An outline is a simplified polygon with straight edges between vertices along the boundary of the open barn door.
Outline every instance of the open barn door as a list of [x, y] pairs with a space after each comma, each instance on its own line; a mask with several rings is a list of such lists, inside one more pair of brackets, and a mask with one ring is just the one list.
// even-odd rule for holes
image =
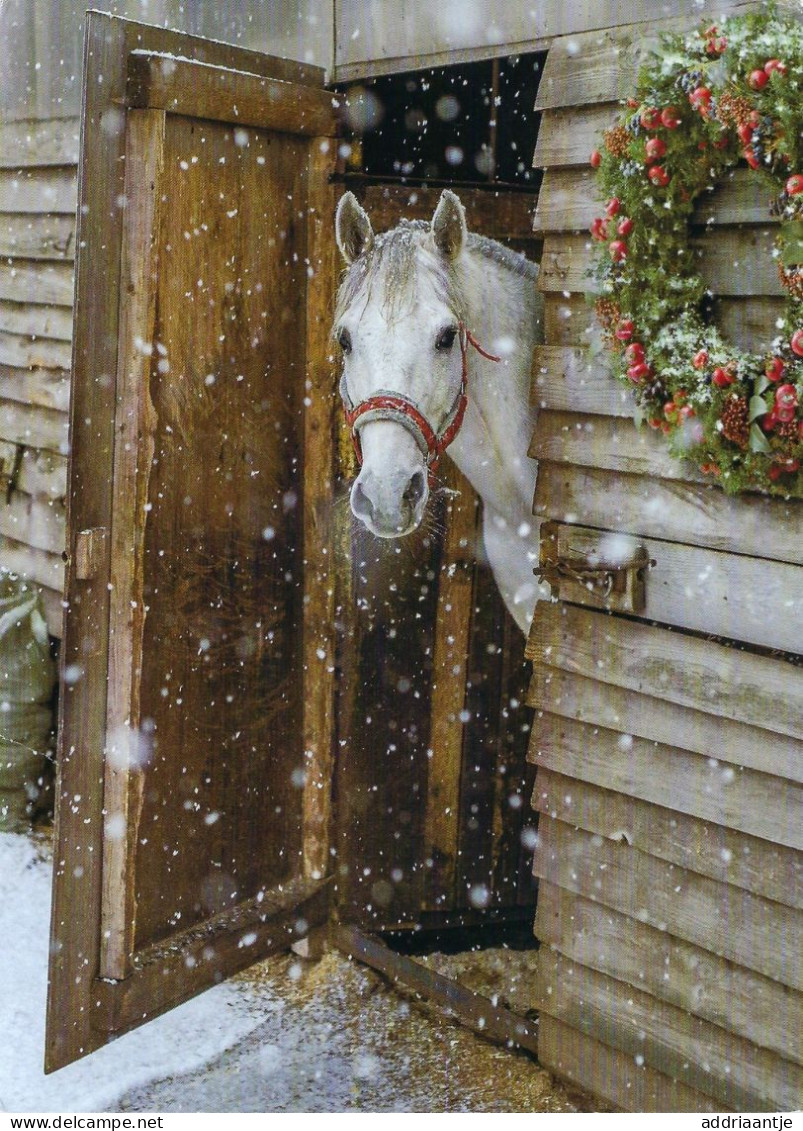
[[67, 597], [62, 669], [58, 800], [47, 1044], [47, 1070], [57, 1069], [301, 935], [326, 913], [333, 665], [331, 658], [326, 514], [331, 488], [331, 413], [333, 378], [327, 358], [328, 317], [335, 268], [329, 226], [334, 206], [327, 178], [334, 155], [335, 110], [319, 71], [235, 48], [95, 14], [88, 17], [74, 354]]

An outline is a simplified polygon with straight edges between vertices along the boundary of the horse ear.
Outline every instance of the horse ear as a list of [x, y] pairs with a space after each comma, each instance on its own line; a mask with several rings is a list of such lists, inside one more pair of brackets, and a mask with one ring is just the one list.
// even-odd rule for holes
[[352, 263], [373, 243], [373, 232], [369, 217], [360, 205], [352, 192], [348, 191], [341, 198], [338, 204], [335, 220], [336, 241], [343, 256], [348, 264]]
[[446, 188], [442, 194], [432, 220], [432, 231], [436, 247], [442, 255], [449, 259], [454, 259], [460, 254], [467, 236], [467, 229], [464, 207], [456, 194]]

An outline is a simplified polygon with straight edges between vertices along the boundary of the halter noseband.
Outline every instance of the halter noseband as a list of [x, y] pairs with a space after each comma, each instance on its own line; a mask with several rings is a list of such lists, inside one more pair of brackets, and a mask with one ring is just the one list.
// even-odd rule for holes
[[498, 362], [502, 359], [485, 351], [461, 321], [459, 328], [462, 368], [460, 388], [439, 432], [435, 431], [412, 399], [391, 391], [381, 390], [354, 406], [348, 394], [345, 375], [341, 378], [340, 391], [343, 402], [346, 421], [350, 428], [358, 464], [362, 466], [363, 458], [359, 433], [364, 425], [375, 420], [393, 421], [399, 423], [411, 433], [424, 457], [431, 481], [443, 453], [460, 431], [468, 401], [468, 344], [489, 361]]

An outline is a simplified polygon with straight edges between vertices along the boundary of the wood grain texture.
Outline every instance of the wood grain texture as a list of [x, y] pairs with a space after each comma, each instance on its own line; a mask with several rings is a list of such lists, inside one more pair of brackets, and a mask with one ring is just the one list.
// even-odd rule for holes
[[267, 128], [312, 136], [334, 136], [338, 98], [326, 90], [164, 54], [132, 51], [128, 64], [127, 103], [132, 108], [155, 108], [186, 116], [229, 123], [242, 127]]
[[710, 481], [689, 461], [679, 460], [670, 453], [664, 435], [647, 427], [637, 428], [631, 419], [547, 411], [539, 414], [528, 455], [540, 461], [566, 463], [574, 466], [593, 467], [624, 473], [703, 484]]
[[655, 1112], [721, 1112], [727, 1109], [719, 1102], [644, 1064], [636, 1064], [633, 1056], [627, 1055], [545, 1013], [539, 1023], [539, 1062], [551, 1071], [627, 1111], [642, 1113]]
[[0, 215], [0, 256], [27, 260], [55, 260], [60, 261], [73, 259], [75, 251], [75, 218], [68, 215], [25, 213], [21, 214], [5, 213]]
[[23, 299], [27, 302], [69, 307], [73, 304], [73, 272], [71, 264], [45, 263], [33, 260], [15, 260], [10, 263], [0, 263], [0, 298], [18, 302]]
[[635, 920], [652, 926], [798, 990], [803, 989], [803, 962], [797, 942], [803, 919], [803, 913], [728, 884], [724, 884], [652, 856], [622, 842], [617, 843], [542, 815], [534, 861], [534, 875], [586, 898], [593, 899]]
[[59, 411], [66, 414], [69, 408], [70, 382], [68, 370], [33, 368], [20, 368], [0, 363], [0, 398]]
[[[768, 840], [772, 844], [801, 851], [803, 787], [782, 778], [743, 769], [735, 771], [731, 765], [674, 747], [544, 712], [539, 718], [529, 753], [537, 765], [623, 795], [628, 803], [640, 799], [670, 810], [711, 821], [723, 827]], [[644, 840], [650, 816], [634, 804], [632, 822], [623, 819], [627, 803], [611, 816], [606, 836], [625, 832], [619, 839], [625, 839], [648, 851], [649, 847]], [[559, 806], [561, 819], [572, 821], [571, 808], [582, 805], [582, 792]], [[724, 844], [725, 856], [716, 860], [717, 876], [731, 882], [726, 865], [734, 855]], [[656, 855], [663, 855], [662, 844], [666, 842], [672, 852], [672, 833], [659, 838], [656, 831]], [[695, 849], [689, 841], [689, 856], [677, 862], [694, 869]], [[556, 804], [551, 794], [546, 799], [542, 789], [537, 794], [538, 807]], [[802, 893], [792, 885], [787, 898], [800, 901]], [[641, 837], [627, 831], [641, 821]]]
[[106, 720], [107, 746], [104, 771], [104, 812], [108, 834], [104, 841], [102, 887], [100, 977], [123, 980], [130, 972], [136, 925], [135, 862], [144, 785], [144, 767], [136, 745], [141, 742], [140, 688], [144, 661], [143, 644], [146, 609], [145, 527], [148, 522], [151, 472], [155, 453], [156, 411], [150, 392], [157, 315], [156, 306], [164, 184], [165, 114], [159, 111], [130, 112], [126, 126], [126, 224], [121, 253], [118, 367], [116, 377], [117, 405], [114, 446], [112, 520], [108, 550], [110, 560], [109, 673]]
[[[691, 776], [699, 779], [701, 758], [673, 750], [675, 764], [663, 765], [660, 758], [631, 773], [621, 767], [628, 742], [614, 741], [601, 729], [601, 750], [614, 751], [610, 776], [606, 781], [587, 744], [582, 753], [593, 765], [581, 772], [574, 767], [581, 759], [572, 745], [560, 742], [565, 728], [558, 726], [557, 751], [549, 748], [553, 720], [545, 714], [538, 722], [539, 743], [534, 755], [538, 769], [532, 807], [595, 834], [630, 844], [657, 857], [798, 909], [803, 908], [803, 867], [798, 850], [740, 831], [742, 812], [732, 819], [727, 801], [720, 806], [712, 798], [725, 793], [730, 800], [733, 782], [722, 780], [722, 764], [708, 766], [711, 780], [701, 786], [702, 802], [689, 790], [692, 799], [676, 803], [684, 771], [690, 766]], [[788, 808], [784, 794], [789, 783], [744, 771], [734, 779], [746, 789], [769, 780], [767, 804], [780, 796], [777, 825], [782, 828]], [[666, 784], [659, 802], [644, 801], [659, 792], [649, 787], [663, 770]], [[687, 815], [707, 809], [715, 811], [712, 818]]]
[[0, 170], [0, 213], [57, 213], [74, 216], [77, 202], [77, 178], [75, 166], [14, 170]]
[[759, 1046], [801, 1063], [801, 1011], [803, 996], [787, 987], [645, 923], [639, 922], [596, 902], [542, 880], [540, 886], [535, 928], [536, 936], [566, 956], [627, 983], [677, 1007], [742, 1036]]
[[539, 956], [538, 984], [541, 990], [537, 1003], [541, 1010], [583, 1033], [687, 1085], [734, 1109], [746, 1111], [793, 1110], [799, 1101], [801, 1079], [799, 1066], [734, 1034], [709, 1023], [628, 984], [598, 972], [551, 950], [542, 949]]
[[[27, 303], [20, 301], [0, 301], [0, 333], [49, 338], [71, 343], [72, 333], [72, 311], [69, 307]], [[24, 297], [24, 289], [17, 293], [16, 298]]]
[[0, 439], [29, 447], [51, 451], [63, 455], [68, 449], [67, 435], [68, 431], [68, 421], [65, 413], [38, 405], [25, 404], [16, 400], [0, 401]]
[[332, 789], [334, 769], [334, 718], [336, 667], [333, 497], [335, 493], [334, 414], [337, 408], [336, 393], [337, 380], [332, 361], [331, 338], [331, 299], [335, 290], [338, 265], [330, 225], [335, 208], [335, 190], [328, 180], [335, 167], [335, 146], [322, 138], [311, 143], [308, 161], [306, 256], [311, 268], [306, 287], [306, 362], [303, 435], [304, 547], [304, 737], [305, 779], [303, 807], [303, 866], [306, 877], [321, 878], [330, 870], [332, 835]]
[[643, 604], [627, 604], [616, 587], [609, 594], [589, 580], [560, 576], [552, 590], [563, 600], [603, 610], [633, 611], [645, 620], [748, 643], [793, 654], [800, 648], [799, 625], [803, 616], [803, 596], [800, 592], [800, 567], [789, 563], [710, 550], [704, 547], [626, 534], [598, 531], [577, 525], [558, 522], [554, 528], [554, 540], [541, 543], [562, 561], [582, 570], [586, 564], [629, 562], [635, 555], [645, 561], [635, 579], [626, 573], [621, 578], [622, 595], [629, 581], [645, 593]]
[[55, 339], [33, 338], [27, 336], [7, 333], [0, 331], [0, 367], [4, 368], [69, 370], [71, 357], [71, 343]]
[[718, 487], [638, 476], [616, 471], [541, 462], [533, 512], [540, 517], [560, 520], [572, 515], [571, 521], [581, 525], [594, 525], [603, 529], [657, 537], [676, 542], [801, 565], [803, 550], [798, 532], [803, 521], [803, 503], [747, 494], [735, 498], [726, 496]]
[[66, 540], [66, 523], [65, 510], [62, 500], [45, 501], [24, 494], [17, 489], [6, 504], [0, 508], [0, 533], [19, 542], [25, 543], [33, 548], [46, 551], [51, 554], [61, 555], [64, 551]]
[[601, 686], [592, 669], [582, 675], [535, 663], [527, 702], [540, 710], [594, 724], [710, 757], [726, 765], [751, 769], [797, 783], [803, 782], [803, 768], [799, 760], [799, 739], [769, 731], [753, 725], [706, 713], [704, 700], [699, 701], [699, 709], [673, 704], [659, 694], [659, 685], [652, 685], [652, 694], [635, 693], [632, 687], [619, 687], [610, 683]]
[[60, 594], [63, 586], [64, 572], [64, 562], [61, 555], [38, 549], [18, 540], [10, 538], [4, 534], [0, 534], [0, 557], [5, 568], [50, 590], [55, 594]]
[[[785, 292], [780, 283], [774, 250], [777, 232], [770, 226], [759, 223], [747, 228], [716, 226], [704, 234], [693, 236], [689, 245], [697, 251], [699, 271], [706, 285], [714, 294], [722, 296], [783, 296]], [[592, 277], [595, 243], [588, 234], [552, 233], [545, 238], [538, 287], [545, 292], [576, 292], [598, 293], [600, 284]]]
[[608, 352], [593, 352], [588, 345], [578, 347], [554, 345], [540, 345], [535, 348], [532, 372], [531, 402], [548, 411], [579, 412], [590, 414], [632, 418], [636, 409], [632, 394], [624, 385], [612, 378]]
[[797, 667], [776, 659], [701, 638], [566, 605], [538, 604], [528, 643], [528, 658], [613, 685], [720, 717], [739, 721], [797, 739], [803, 738], [803, 683]]
[[433, 867], [427, 881], [426, 907], [434, 909], [455, 904], [458, 869], [459, 829], [461, 814], [460, 792], [464, 731], [459, 715], [464, 710], [472, 615], [474, 580], [469, 548], [474, 546], [478, 534], [479, 500], [468, 481], [450, 464], [447, 474], [448, 488], [456, 492], [447, 506], [447, 524], [443, 550], [445, 560], [456, 565], [441, 571], [438, 590], [437, 629], [434, 646], [431, 710], [432, 718], [424, 832], [427, 855], [433, 859]]
[[25, 119], [0, 123], [0, 168], [19, 169], [26, 166], [39, 167], [51, 165], [62, 166], [77, 164], [79, 153], [79, 137], [80, 123], [77, 118], [55, 118], [45, 121]]

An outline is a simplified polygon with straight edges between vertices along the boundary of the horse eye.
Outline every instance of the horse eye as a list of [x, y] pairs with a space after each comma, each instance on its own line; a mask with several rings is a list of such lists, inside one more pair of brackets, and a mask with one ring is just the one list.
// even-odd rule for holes
[[351, 336], [348, 330], [344, 328], [342, 328], [339, 333], [337, 339], [338, 343], [345, 354], [351, 353], [352, 345]]
[[447, 351], [451, 349], [457, 336], [457, 329], [454, 327], [448, 327], [440, 332], [436, 341], [435, 348], [440, 351]]

